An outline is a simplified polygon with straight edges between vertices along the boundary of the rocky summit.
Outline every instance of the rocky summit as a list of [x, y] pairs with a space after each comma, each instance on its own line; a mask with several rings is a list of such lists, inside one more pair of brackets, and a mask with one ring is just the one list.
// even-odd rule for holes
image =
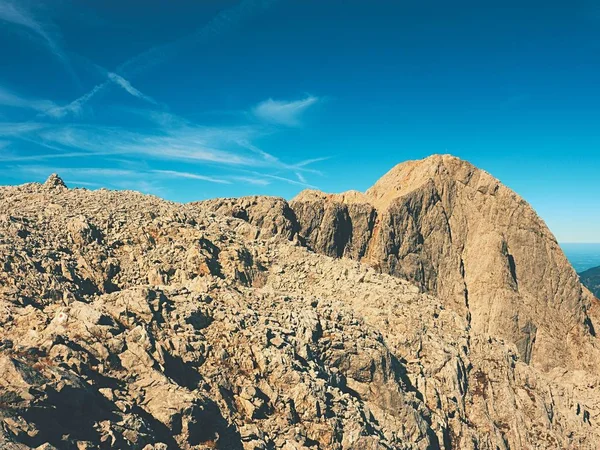
[[69, 189], [56, 174], [45, 183], [0, 188], [0, 449], [27, 449], [303, 449], [596, 449], [600, 447], [600, 369], [598, 300], [584, 288], [547, 227], [526, 202], [487, 173], [448, 155], [398, 165], [365, 193], [327, 194], [308, 190], [289, 202], [278, 198], [250, 197], [179, 204], [129, 191]]

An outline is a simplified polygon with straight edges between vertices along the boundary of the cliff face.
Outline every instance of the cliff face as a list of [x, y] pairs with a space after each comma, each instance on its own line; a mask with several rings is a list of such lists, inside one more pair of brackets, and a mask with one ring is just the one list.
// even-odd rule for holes
[[299, 224], [299, 233], [313, 250], [332, 256], [345, 256], [365, 262], [383, 272], [409, 279], [428, 292], [436, 293], [447, 305], [467, 319], [474, 331], [503, 338], [516, 345], [523, 360], [545, 369], [563, 365], [566, 361], [579, 366], [581, 346], [569, 346], [570, 341], [588, 341], [595, 333], [589, 311], [594, 299], [582, 285], [548, 228], [525, 201], [490, 175], [466, 162], [450, 156], [434, 156], [425, 160], [400, 164], [391, 170], [363, 195], [353, 194], [328, 195], [312, 191], [303, 192], [290, 203]]
[[[69, 190], [57, 176], [45, 183], [0, 188], [0, 448], [32, 448], [231, 449], [258, 450], [335, 449], [596, 449], [600, 443], [600, 381], [596, 369], [595, 338], [586, 331], [586, 292], [565, 283], [572, 271], [559, 272], [547, 303], [523, 287], [544, 281], [525, 281], [529, 273], [514, 237], [496, 237], [512, 223], [529, 238], [533, 228], [539, 234], [534, 253], [550, 267], [543, 273], [550, 278], [565, 261], [553, 250], [551, 237], [523, 202], [510, 221], [495, 203], [504, 187], [473, 211], [468, 200], [484, 194], [467, 186], [484, 176], [474, 172], [462, 186], [435, 180], [446, 170], [440, 166], [422, 186], [408, 178], [397, 191], [401, 196], [378, 195], [378, 190], [334, 196], [306, 192], [290, 206], [282, 199], [259, 197], [217, 200], [181, 205], [131, 192]], [[476, 325], [474, 302], [497, 299], [488, 316], [503, 319], [511, 304], [518, 319], [529, 318], [537, 330], [532, 349], [505, 338], [510, 331]], [[581, 364], [542, 353], [539, 342], [553, 342], [549, 321], [575, 322], [563, 348], [566, 355], [578, 344], [586, 356]], [[475, 283], [496, 283], [493, 298]], [[473, 222], [494, 216], [498, 227]], [[566, 298], [570, 288], [581, 297]], [[314, 253], [307, 246], [336, 257]], [[557, 318], [555, 310], [564, 311], [565, 318]]]

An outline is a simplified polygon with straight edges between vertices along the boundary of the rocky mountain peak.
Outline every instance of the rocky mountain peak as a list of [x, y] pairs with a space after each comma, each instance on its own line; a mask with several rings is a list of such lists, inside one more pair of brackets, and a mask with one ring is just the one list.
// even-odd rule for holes
[[52, 173], [47, 179], [44, 184], [45, 187], [54, 188], [67, 188], [67, 186], [59, 175], [55, 173]]
[[564, 335], [571, 333], [586, 336], [594, 333], [593, 321], [588, 315], [593, 299], [582, 285], [547, 226], [524, 200], [489, 174], [468, 162], [450, 155], [435, 155], [423, 160], [405, 162], [394, 167], [363, 194], [325, 194], [313, 191], [302, 193], [290, 203], [298, 221], [299, 234], [313, 250], [337, 257], [346, 256], [367, 263], [381, 271], [413, 281], [424, 291], [435, 293], [450, 307], [464, 315], [472, 326], [479, 331], [499, 336], [516, 345], [524, 360], [551, 368], [563, 363], [565, 357], [580, 365], [577, 348], [567, 348]]
[[478, 188], [486, 187], [486, 191], [492, 192], [499, 187], [500, 182], [486, 172], [466, 161], [451, 155], [434, 155], [422, 160], [409, 161], [398, 164], [377, 181], [366, 193], [371, 203], [379, 209], [385, 209], [396, 199], [415, 191], [429, 183], [439, 184], [445, 181], [452, 180], [463, 184], [478, 183]]

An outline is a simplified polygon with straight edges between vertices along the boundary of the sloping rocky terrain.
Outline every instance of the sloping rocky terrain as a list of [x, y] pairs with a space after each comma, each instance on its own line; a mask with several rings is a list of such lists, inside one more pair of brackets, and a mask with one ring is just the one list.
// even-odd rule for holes
[[598, 298], [600, 298], [600, 267], [594, 267], [596, 268], [589, 269], [581, 273], [580, 276], [581, 282]]
[[[132, 192], [70, 190], [54, 175], [46, 183], [0, 188], [0, 448], [267, 449], [596, 449], [600, 444], [600, 398], [595, 324], [598, 302], [579, 282], [546, 228], [522, 200], [475, 169], [463, 186], [453, 185], [455, 176], [446, 166], [467, 164], [445, 156], [426, 160], [417, 179], [401, 177], [385, 183], [389, 194], [375, 188], [368, 192], [336, 195], [305, 193], [290, 203], [274, 198], [221, 199], [183, 205]], [[524, 324], [530, 323], [529, 340], [523, 343]], [[446, 215], [446, 227], [437, 221]]]

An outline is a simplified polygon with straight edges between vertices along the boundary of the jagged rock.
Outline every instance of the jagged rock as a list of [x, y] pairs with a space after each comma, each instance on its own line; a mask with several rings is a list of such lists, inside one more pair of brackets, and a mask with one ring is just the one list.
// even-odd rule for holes
[[[595, 316], [592, 312], [570, 310], [582, 299], [567, 297], [573, 292], [567, 268], [553, 281], [561, 307], [529, 297], [512, 307], [528, 320], [523, 324], [525, 342], [514, 341], [494, 328], [482, 329], [451, 287], [452, 277], [443, 291], [411, 282], [355, 260], [373, 261], [372, 245], [381, 229], [381, 198], [369, 204], [364, 194], [350, 193], [332, 206], [333, 197], [315, 193], [294, 213], [282, 199], [240, 199], [244, 213], [230, 200], [181, 205], [131, 192], [53, 189], [37, 184], [0, 188], [0, 360], [0, 448], [263, 449], [464, 449], [597, 448], [600, 442], [600, 379], [596, 373], [597, 338], [573, 331], [563, 348], [586, 351], [586, 365], [544, 354], [538, 342], [553, 342], [547, 321], [555, 319], [555, 308], [562, 308], [566, 321]], [[439, 286], [441, 273], [454, 274], [452, 245], [433, 254], [434, 243], [446, 245], [445, 228], [435, 228], [437, 216], [430, 207], [417, 210], [433, 224], [423, 236], [421, 259], [431, 258], [430, 266]], [[508, 237], [506, 246], [491, 252], [488, 269], [503, 274], [510, 288], [512, 276], [507, 254], [514, 256], [520, 296], [529, 293], [528, 268]], [[465, 278], [481, 276], [470, 265], [478, 262], [471, 223], [465, 246]], [[562, 260], [549, 243], [540, 260], [561, 266]], [[398, 223], [411, 224], [397, 200]], [[324, 220], [345, 226], [338, 235]], [[312, 209], [319, 219], [309, 223], [303, 217]], [[504, 302], [505, 289], [496, 287], [497, 302]], [[399, 261], [393, 267], [406, 269], [411, 262]], [[510, 302], [498, 305], [501, 318]], [[466, 239], [453, 233], [452, 243]], [[533, 222], [524, 222], [526, 237]], [[456, 220], [463, 214], [455, 204]], [[422, 204], [409, 197], [408, 205]]]
[[45, 181], [44, 186], [50, 188], [67, 188], [67, 187], [63, 180], [55, 173], [54, 173], [49, 176], [49, 178]]
[[547, 370], [567, 363], [577, 367], [590, 363], [595, 371], [597, 361], [581, 360], [580, 354], [594, 333], [594, 317], [589, 316], [593, 298], [582, 286], [551, 232], [526, 202], [487, 173], [454, 157], [437, 155], [421, 161], [413, 161], [397, 165], [364, 194], [354, 193], [331, 195], [308, 190], [300, 194], [290, 203], [299, 223], [300, 234], [313, 250], [332, 256], [345, 256], [365, 262], [384, 272], [414, 281], [424, 291], [436, 293], [449, 306], [467, 318], [475, 331], [503, 338], [517, 345], [521, 358]]
[[216, 199], [193, 203], [192, 204], [205, 211], [212, 211], [218, 214], [233, 217], [248, 222], [257, 227], [259, 231], [258, 235], [266, 238], [274, 236], [279, 236], [290, 240], [297, 234], [297, 223], [294, 213], [286, 201], [280, 198], [272, 197], [251, 196], [249, 197]]

